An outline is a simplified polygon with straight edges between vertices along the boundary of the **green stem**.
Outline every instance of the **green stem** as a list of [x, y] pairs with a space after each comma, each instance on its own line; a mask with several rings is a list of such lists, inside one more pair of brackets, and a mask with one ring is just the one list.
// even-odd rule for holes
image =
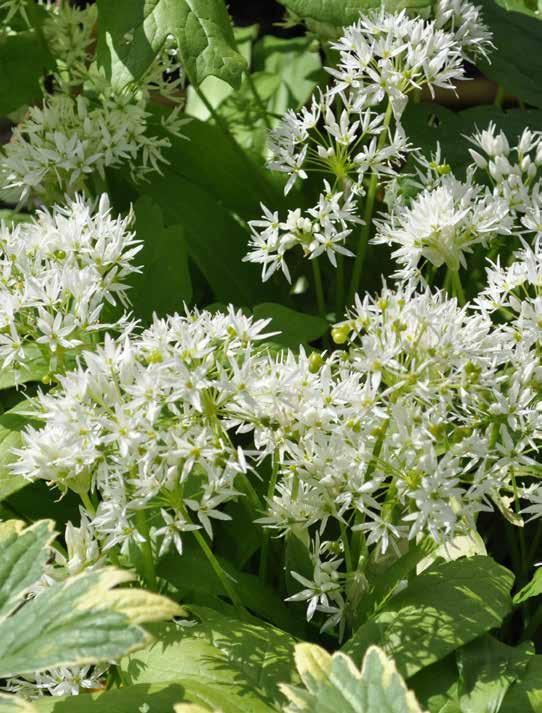
[[[358, 292], [366, 253], [372, 225], [372, 220], [374, 209], [378, 185], [378, 179], [376, 174], [372, 172], [370, 180], [366, 199], [364, 215], [364, 223], [361, 228], [358, 249], [354, 264], [348, 297], [349, 305], [353, 302], [356, 292]], [[391, 103], [388, 102], [382, 131], [379, 137], [377, 149], [383, 148], [387, 138], [389, 128], [393, 114]]]
[[497, 89], [496, 95], [494, 100], [494, 104], [500, 108], [502, 107], [502, 105], [504, 97], [504, 89], [500, 84]]
[[229, 580], [227, 575], [216, 558], [202, 534], [196, 530], [193, 533], [196, 540], [209, 562], [212, 568], [220, 582], [224, 590], [237, 610], [241, 618], [246, 619], [249, 615], [237, 592]]
[[[263, 527], [261, 554], [260, 552], [259, 572], [259, 576], [262, 581], [265, 582], [267, 578], [267, 571], [269, 554], [270, 534], [269, 529]], [[267, 493], [267, 502], [272, 499], [276, 486], [278, 474], [278, 460], [275, 459]]]
[[138, 510], [135, 515], [136, 523], [139, 532], [146, 539], [141, 544], [141, 550], [143, 565], [143, 577], [146, 584], [151, 590], [157, 590], [157, 584], [154, 560], [150, 536], [150, 531], [146, 514], [144, 510]]
[[459, 270], [452, 270], [448, 269], [450, 276], [449, 284], [450, 284], [452, 295], [456, 297], [461, 307], [464, 305], [466, 301], [459, 274]]
[[321, 316], [325, 319], [326, 315], [326, 310], [324, 293], [321, 272], [319, 263], [317, 258], [311, 259], [314, 280], [314, 284], [319, 312]]
[[344, 314], [344, 300], [345, 296], [344, 283], [344, 256], [338, 254], [337, 259], [336, 284], [335, 315], [335, 319], [340, 321]]
[[348, 573], [353, 571], [353, 564], [348, 536], [345, 523], [341, 520], [339, 520], [339, 523], [344, 552], [345, 561]]
[[81, 500], [86, 510], [94, 517], [96, 513], [96, 511], [88, 493], [89, 492], [84, 492], [80, 493]]

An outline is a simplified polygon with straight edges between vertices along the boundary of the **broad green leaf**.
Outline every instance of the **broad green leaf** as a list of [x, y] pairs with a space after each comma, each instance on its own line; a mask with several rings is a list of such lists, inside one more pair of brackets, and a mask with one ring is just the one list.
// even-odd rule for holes
[[371, 577], [368, 573], [370, 589], [361, 601], [359, 615], [363, 620], [376, 609], [380, 608], [397, 587], [400, 582], [406, 579], [415, 571], [417, 566], [437, 548], [432, 538], [426, 538], [419, 543], [409, 543], [409, 550], [382, 572]]
[[526, 585], [514, 596], [513, 601], [514, 605], [518, 605], [532, 597], [542, 595], [542, 567], [536, 570], [534, 575], [527, 585]]
[[0, 115], [4, 116], [24, 105], [32, 103], [40, 99], [42, 95], [40, 80], [55, 63], [39, 34], [33, 30], [12, 35], [4, 35], [0, 41], [0, 64], [2, 68], [0, 75]]
[[268, 72], [274, 74], [280, 79], [280, 85], [277, 91], [272, 95], [267, 103], [268, 111], [281, 116], [288, 108], [297, 109], [305, 104], [314, 90], [317, 83], [324, 80], [327, 75], [322, 69], [320, 56], [311, 38], [302, 37], [286, 39], [266, 35], [254, 46], [254, 70]]
[[156, 640], [153, 644], [121, 661], [123, 677], [128, 684], [142, 683], [153, 684], [176, 681], [191, 689], [195, 683], [210, 691], [222, 692], [224, 713], [237, 710], [240, 702], [244, 702], [245, 709], [257, 713], [269, 711], [280, 697], [278, 683], [292, 681], [293, 669], [294, 639], [274, 627], [244, 622], [203, 607], [190, 606], [189, 611], [196, 615], [200, 622], [195, 625], [169, 624], [150, 628]]
[[505, 697], [499, 713], [540, 713], [542, 710], [542, 655], [531, 656], [526, 672], [522, 678], [511, 686]]
[[177, 37], [183, 64], [191, 81], [198, 85], [208, 76], [216, 76], [235, 88], [239, 86], [241, 75], [246, 66], [243, 58], [237, 51], [229, 17], [223, 0], [116, 0], [113, 4], [106, 0], [98, 0], [99, 22], [98, 61], [116, 86], [122, 86], [143, 76], [161, 48], [168, 34], [173, 34]]
[[281, 333], [272, 337], [272, 341], [287, 347], [293, 348], [303, 344], [308, 344], [324, 335], [329, 330], [329, 324], [325, 319], [312, 315], [301, 313], [279, 304], [269, 303], [264, 303], [255, 306], [253, 310], [254, 318], [259, 319], [272, 318], [268, 330], [277, 331]]
[[184, 613], [178, 605], [160, 596], [136, 589], [113, 589], [117, 585], [130, 579], [130, 575], [124, 572], [108, 569], [86, 573], [51, 586], [18, 610], [14, 615], [0, 621], [0, 678], [8, 677], [58, 666], [92, 663], [116, 658], [143, 645], [148, 639], [147, 633], [138, 625], [144, 622], [160, 621]]
[[[205, 97], [208, 103], [215, 109], [234, 91], [232, 87], [224, 81], [213, 76], [209, 76], [200, 84], [200, 91]], [[245, 27], [234, 27], [234, 36], [238, 51], [242, 55], [246, 62], [249, 68], [251, 64], [252, 52], [252, 45], [258, 34], [258, 25], [253, 25]], [[193, 87], [191, 85], [187, 87], [186, 114], [206, 122], [211, 115], [210, 111]]]
[[17, 607], [29, 588], [41, 578], [46, 562], [50, 555], [49, 546], [54, 538], [53, 523], [47, 520], [41, 521], [25, 529], [23, 522], [12, 520], [0, 523], [0, 631], [2, 631], [1, 622], [13, 609]]
[[351, 659], [339, 651], [332, 656], [319, 647], [309, 644], [299, 644], [295, 650], [296, 665], [306, 689], [286, 685], [281, 687], [290, 702], [284, 713], [360, 713], [392, 711], [396, 713], [423, 713], [413, 693], [407, 689], [392, 660], [380, 648], [373, 646], [369, 648], [364, 658], [361, 672], [357, 670]]
[[[158, 566], [158, 574], [166, 579], [178, 589], [182, 602], [199, 602], [202, 595], [218, 598], [227, 596], [220, 581], [207, 560], [200, 551], [186, 547], [181, 558], [176, 554], [168, 555], [161, 560]], [[244, 606], [259, 616], [282, 628], [297, 632], [296, 621], [289, 608], [275, 591], [262, 582], [260, 578], [254, 575], [237, 571], [231, 564], [222, 558], [218, 558], [220, 565], [231, 579]]]
[[147, 196], [142, 196], [134, 205], [137, 238], [143, 241], [143, 248], [134, 261], [141, 265], [142, 272], [133, 276], [131, 282], [132, 288], [129, 294], [135, 315], [147, 322], [152, 321], [153, 312], [162, 317], [175, 312], [183, 312], [183, 302], [190, 303], [192, 296], [192, 286], [188, 263], [188, 256], [182, 228], [178, 226], [164, 228], [160, 208]]
[[225, 81], [234, 88], [239, 88], [242, 73], [246, 68], [246, 62], [237, 50], [229, 17], [223, 0], [171, 0], [177, 4], [178, 17], [176, 22], [175, 33], [178, 39], [182, 59], [190, 81], [199, 84], [208, 76], [215, 76]]
[[515, 647], [508, 646], [489, 636], [483, 636], [459, 650], [458, 661], [461, 674], [460, 685], [460, 705], [462, 713], [495, 713], [499, 711], [506, 692], [512, 684], [522, 678], [533, 654], [533, 645], [528, 643]]
[[[298, 17], [304, 18], [340, 27], [354, 23], [359, 19], [360, 14], [365, 13], [370, 10], [378, 10], [382, 4], [382, 0], [279, 0], [279, 2]], [[385, 0], [384, 5], [391, 11], [407, 8], [415, 10], [429, 7], [430, 3], [425, 0]]]
[[239, 219], [248, 220], [261, 213], [259, 202], [266, 199], [273, 206], [275, 192], [257, 167], [240, 150], [235, 150], [218, 127], [193, 120], [188, 126], [186, 133], [190, 140], [173, 140], [171, 149], [164, 153], [170, 164], [165, 174], [140, 188], [142, 194], [151, 197], [161, 209], [166, 226], [181, 225], [188, 253], [208, 282], [215, 301], [249, 305], [265, 300], [271, 293], [271, 286], [262, 284], [258, 267], [242, 261], [248, 250], [249, 232]]
[[459, 676], [455, 652], [423, 669], [408, 680], [409, 685], [415, 693], [421, 705], [431, 713], [462, 713], [459, 703]]
[[125, 687], [100, 694], [84, 694], [76, 696], [60, 697], [43, 697], [34, 703], [35, 710], [39, 713], [170, 713], [173, 709], [174, 704], [183, 699], [186, 692], [185, 687], [179, 683], [174, 682], [163, 685], [150, 686], [145, 684], [129, 687]]
[[343, 648], [344, 652], [351, 655], [357, 663], [371, 644], [377, 644], [395, 659], [399, 671], [408, 678], [424, 667], [444, 657], [456, 649], [499, 625], [511, 608], [510, 590], [513, 582], [513, 574], [488, 557], [476, 556], [434, 565], [411, 581], [406, 589], [390, 599], [384, 607], [371, 619], [359, 628]]
[[493, 0], [481, 0], [478, 4], [482, 9], [484, 20], [489, 26], [494, 36], [493, 41], [497, 49], [491, 54], [490, 61], [480, 61], [479, 67], [485, 75], [494, 80], [508, 92], [517, 96], [525, 102], [538, 107], [542, 107], [542, 87], [539, 80], [542, 69], [542, 55], [540, 51], [542, 40], [542, 24], [539, 19], [517, 12], [506, 11]]

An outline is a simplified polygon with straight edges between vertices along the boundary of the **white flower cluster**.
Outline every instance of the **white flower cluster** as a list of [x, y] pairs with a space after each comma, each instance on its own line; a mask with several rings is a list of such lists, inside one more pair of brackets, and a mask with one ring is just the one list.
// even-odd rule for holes
[[374, 243], [397, 246], [392, 255], [401, 267], [395, 276], [406, 281], [422, 282], [436, 269], [444, 265], [453, 273], [467, 266], [466, 256], [477, 245], [488, 247], [497, 236], [509, 236], [509, 242], [528, 234], [542, 233], [542, 180], [540, 170], [542, 163], [542, 133], [525, 129], [512, 147], [503, 131], [498, 132], [492, 122], [487, 129], [476, 132], [469, 140], [480, 150], [470, 149], [473, 162], [467, 169], [465, 181], [458, 180], [443, 160], [439, 148], [431, 161], [420, 157], [419, 161], [425, 172], [419, 170], [417, 184], [419, 191], [412, 197], [403, 197], [396, 183], [389, 186], [389, 212], [378, 221]]
[[95, 208], [78, 197], [65, 207], [57, 207], [51, 212], [41, 210], [31, 222], [0, 226], [0, 364], [2, 368], [24, 369], [29, 358], [36, 358], [39, 352], [51, 365], [51, 369], [61, 368], [66, 353], [92, 345], [99, 331], [114, 326], [100, 323], [105, 303], [127, 305], [126, 278], [139, 269], [133, 266], [133, 258], [141, 247], [128, 229], [131, 218], [112, 218], [107, 198], [104, 194]]
[[[309, 617], [325, 615], [327, 626], [343, 625], [366, 584], [357, 564], [425, 535], [442, 544], [474, 530], [478, 513], [496, 506], [503, 511], [522, 508], [526, 514], [541, 516], [540, 491], [527, 486], [527, 477], [536, 472], [542, 425], [540, 349], [542, 246], [542, 240], [525, 249], [511, 268], [490, 271], [491, 310], [484, 294], [473, 311], [438, 292], [385, 288], [377, 298], [358, 299], [350, 317], [332, 331], [336, 341], [350, 346], [329, 356], [271, 352], [255, 344], [265, 336], [266, 321], [255, 322], [230, 308], [229, 314], [189, 313], [158, 321], [140, 335], [106, 340], [104, 346], [84, 355], [85, 365], [61, 377], [59, 388], [40, 397], [44, 429], [28, 428], [12, 472], [32, 479], [41, 478], [78, 492], [96, 491], [100, 499], [95, 513], [87, 512], [103, 553], [113, 549], [124, 555], [131, 543], [150, 541], [158, 557], [173, 545], [181, 552], [185, 533], [200, 527], [212, 538], [214, 519], [229, 520], [223, 506], [249, 489], [251, 471], [270, 458], [274, 474], [264, 516], [257, 520], [280, 536], [291, 533], [307, 541], [314, 568], [313, 580], [296, 572], [292, 576], [304, 587], [293, 599], [307, 601]], [[511, 313], [504, 325], [491, 320], [494, 302]], [[515, 304], [513, 290], [529, 285], [534, 295]], [[141, 527], [142, 512], [151, 531]], [[359, 535], [357, 550], [353, 545], [352, 533]]]
[[480, 57], [487, 58], [494, 46], [492, 42], [492, 33], [484, 22], [480, 8], [467, 0], [438, 0], [433, 7], [433, 15], [436, 27], [452, 32], [465, 57], [472, 59]]
[[[463, 76], [463, 62], [467, 50], [475, 47], [483, 53], [489, 48], [489, 33], [479, 18], [479, 11], [466, 0], [446, 0], [438, 4], [436, 20], [410, 19], [405, 12], [392, 14], [383, 10], [365, 15], [355, 24], [345, 29], [343, 37], [332, 47], [340, 53], [337, 66], [328, 70], [333, 77], [329, 89], [314, 94], [310, 108], [303, 107], [298, 113], [289, 110], [269, 136], [269, 169], [287, 174], [286, 195], [299, 179], [306, 180], [311, 172], [327, 175], [322, 196], [328, 206], [336, 206], [354, 218], [359, 207], [359, 197], [368, 194], [367, 186], [376, 181], [393, 178], [411, 148], [400, 122], [410, 93], [419, 91], [423, 86], [452, 88], [454, 81]], [[345, 228], [345, 218], [327, 210], [324, 223], [313, 209], [303, 216], [299, 211], [291, 211], [285, 222], [263, 205], [264, 220], [250, 222], [252, 231], [248, 261], [263, 264], [262, 276], [265, 281], [279, 266], [289, 276], [286, 253], [300, 245], [306, 258], [313, 259], [325, 251], [334, 266], [336, 262], [335, 253], [353, 255], [345, 243], [351, 231]], [[395, 119], [395, 128], [391, 131], [392, 115]]]
[[515, 146], [511, 146], [504, 132], [497, 132], [495, 125], [492, 121], [486, 129], [476, 132], [470, 140], [477, 148], [470, 151], [475, 167], [483, 172], [492, 186], [495, 194], [507, 201], [512, 212], [516, 214], [528, 213], [533, 209], [539, 209], [542, 202], [541, 190], [542, 162], [542, 132], [524, 129]]
[[356, 207], [353, 193], [344, 199], [343, 192], [332, 191], [329, 183], [325, 181], [326, 192], [320, 195], [318, 204], [303, 214], [300, 209], [289, 211], [286, 221], [281, 222], [277, 212], [272, 213], [262, 204], [263, 215], [261, 220], [250, 221], [251, 235], [251, 251], [243, 260], [262, 264], [262, 279], [264, 283], [279, 267], [290, 283], [291, 277], [285, 256], [288, 251], [297, 246], [301, 247], [303, 255], [313, 259], [324, 253], [333, 265], [337, 266], [336, 254], [353, 255], [344, 245], [344, 241], [351, 231], [348, 225], [362, 222], [356, 214]]
[[238, 495], [235, 478], [248, 472], [244, 451], [232, 443], [229, 432], [233, 416], [244, 407], [256, 342], [266, 336], [262, 332], [269, 320], [254, 322], [231, 309], [228, 315], [203, 313], [157, 320], [137, 338], [121, 337], [116, 341], [107, 336], [104, 345], [84, 355], [85, 365], [60, 377], [61, 391], [40, 396], [46, 423], [42, 430], [29, 429], [15, 471], [29, 478], [42, 478], [56, 484], [62, 490], [69, 488], [84, 494], [90, 489], [98, 492], [102, 498], [91, 524], [105, 551], [118, 546], [126, 554], [131, 543], [145, 540], [137, 522], [137, 514], [151, 509], [156, 538], [160, 540], [162, 552], [172, 541], [181, 550], [180, 533], [200, 526], [212, 537], [212, 519], [229, 519], [219, 507]]
[[[167, 161], [162, 153], [172, 144], [168, 134], [178, 135], [185, 120], [179, 117], [181, 99], [178, 90], [182, 80], [181, 68], [177, 61], [175, 48], [169, 40], [147, 73], [140, 81], [119, 89], [112, 87], [96, 66], [94, 59], [95, 41], [93, 35], [96, 17], [95, 8], [76, 9], [63, 2], [62, 7], [52, 9], [44, 25], [44, 32], [57, 61], [57, 68], [54, 75], [55, 93], [48, 95], [41, 106], [32, 106], [23, 120], [14, 130], [10, 143], [5, 146], [0, 161], [0, 171], [7, 189], [17, 189], [21, 204], [34, 196], [47, 203], [85, 190], [96, 175], [103, 181], [106, 169], [127, 165], [134, 181], [142, 180], [150, 173], [161, 170], [160, 165]], [[157, 126], [151, 131], [151, 115], [147, 107], [153, 92], [164, 97], [175, 107], [161, 121], [162, 133]], [[163, 76], [173, 77], [178, 72], [179, 77], [170, 81]]]
[[424, 268], [428, 263], [436, 268], [445, 265], [454, 272], [467, 267], [465, 254], [470, 253], [475, 245], [487, 246], [493, 238], [499, 235], [509, 235], [513, 224], [508, 203], [485, 186], [475, 184], [471, 172], [463, 183], [450, 172], [431, 181], [432, 187], [424, 189], [407, 203], [395, 199], [389, 214], [379, 222], [373, 242], [377, 244], [400, 245], [391, 255], [401, 265], [396, 277], [416, 281], [422, 278]]

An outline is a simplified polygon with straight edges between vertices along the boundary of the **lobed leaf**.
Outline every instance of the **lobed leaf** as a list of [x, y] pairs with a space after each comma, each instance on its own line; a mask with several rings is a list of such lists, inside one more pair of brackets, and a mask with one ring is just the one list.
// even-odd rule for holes
[[423, 713], [413, 693], [407, 689], [392, 660], [379, 647], [371, 646], [366, 652], [360, 673], [349, 657], [339, 652], [331, 656], [321, 648], [310, 644], [299, 644], [296, 648], [296, 664], [306, 689], [283, 685], [282, 689], [290, 702], [285, 713], [366, 713], [370, 711], [389, 711], [395, 713]]

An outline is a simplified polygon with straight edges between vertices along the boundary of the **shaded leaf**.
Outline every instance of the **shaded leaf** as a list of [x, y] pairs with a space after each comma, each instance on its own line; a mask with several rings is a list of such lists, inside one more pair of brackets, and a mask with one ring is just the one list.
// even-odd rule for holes
[[511, 686], [505, 697], [499, 713], [540, 713], [542, 710], [542, 655], [531, 656], [525, 675], [520, 680]]
[[188, 255], [181, 225], [164, 228], [160, 208], [147, 196], [142, 196], [134, 205], [137, 238], [143, 241], [143, 248], [134, 261], [142, 266], [142, 272], [133, 276], [131, 281], [132, 287], [129, 294], [135, 315], [147, 322], [152, 321], [153, 312], [162, 317], [177, 312], [183, 312], [183, 302], [190, 303], [192, 296], [192, 285], [188, 262]]
[[542, 69], [542, 56], [540, 49], [542, 42], [542, 24], [539, 19], [518, 12], [508, 11], [499, 6], [494, 0], [480, 0], [479, 4], [482, 10], [484, 20], [489, 26], [494, 35], [493, 39], [496, 49], [491, 55], [490, 61], [479, 61], [479, 67], [486, 76], [494, 80], [508, 92], [517, 96], [526, 102], [538, 107], [542, 107], [542, 87], [539, 80]]
[[[342, 0], [338, 2], [334, 0], [279, 0], [286, 8], [301, 18], [308, 18], [315, 21], [341, 27], [355, 22], [361, 14], [371, 10], [378, 10], [382, 4], [381, 0]], [[383, 4], [391, 11], [407, 8], [417, 9], [428, 8], [431, 4], [426, 0], [388, 0]]]
[[54, 66], [54, 61], [42, 39], [39, 33], [34, 31], [19, 32], [13, 35], [3, 34], [0, 44], [0, 62], [2, 69], [0, 76], [0, 115], [4, 116], [24, 105], [30, 104], [41, 98], [42, 94], [40, 80], [43, 75]]
[[308, 344], [324, 335], [329, 329], [329, 323], [323, 318], [295, 311], [280, 304], [268, 303], [262, 303], [254, 307], [253, 314], [256, 319], [264, 319], [271, 318], [271, 322], [267, 329], [271, 331], [277, 331], [281, 333], [272, 337], [272, 341], [290, 348], [297, 347], [301, 344]]
[[385, 606], [370, 620], [358, 629], [342, 650], [359, 662], [370, 644], [377, 644], [395, 659], [399, 671], [408, 678], [424, 667], [440, 659], [498, 625], [511, 608], [510, 590], [513, 582], [513, 574], [487, 557], [477, 556], [434, 565], [411, 581], [406, 589], [390, 599]]
[[[257, 713], [271, 710], [274, 702], [279, 699], [278, 684], [292, 680], [293, 666], [294, 640], [283, 632], [270, 626], [260, 625], [244, 622], [203, 607], [190, 606], [189, 610], [197, 616], [200, 622], [195, 625], [180, 625], [170, 624], [150, 628], [156, 639], [155, 643], [121, 662], [124, 677], [128, 683], [156, 683], [176, 680], [191, 690], [196, 682], [203, 690], [207, 689], [223, 696], [214, 700], [224, 712], [246, 710]], [[188, 698], [194, 702], [201, 701]]]
[[[158, 574], [168, 580], [179, 590], [182, 600], [188, 602], [199, 602], [201, 595], [210, 595], [214, 597], [228, 597], [222, 584], [207, 560], [199, 550], [192, 550], [186, 547], [181, 558], [176, 554], [168, 555], [161, 560], [158, 566]], [[239, 572], [226, 560], [218, 558], [220, 565], [232, 580], [243, 605], [259, 616], [284, 629], [297, 631], [296, 621], [289, 609], [278, 595], [255, 575]]]
[[462, 713], [486, 713], [499, 711], [506, 692], [514, 682], [522, 678], [533, 654], [533, 646], [529, 642], [516, 647], [507, 646], [490, 636], [484, 636], [472, 642], [461, 649], [458, 655], [458, 662], [461, 673], [460, 686], [460, 704]]
[[38, 713], [141, 713], [146, 710], [150, 713], [167, 713], [172, 710], [174, 704], [183, 698], [187, 690], [180, 684], [174, 682], [167, 684], [162, 684], [154, 686], [145, 684], [123, 688], [99, 694], [88, 694], [75, 696], [58, 697], [44, 697], [35, 702], [35, 708]]

